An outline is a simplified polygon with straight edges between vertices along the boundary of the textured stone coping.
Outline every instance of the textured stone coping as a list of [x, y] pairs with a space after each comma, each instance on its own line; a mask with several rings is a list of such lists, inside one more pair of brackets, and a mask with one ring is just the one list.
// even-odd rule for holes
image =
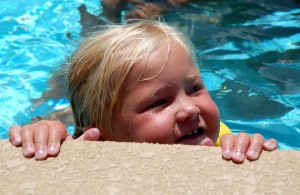
[[133, 143], [99, 142], [65, 142], [58, 157], [54, 158], [49, 158], [45, 161], [37, 161], [33, 159], [27, 159], [22, 156], [21, 148], [14, 147], [6, 140], [0, 140], [0, 194], [232, 194], [236, 191], [236, 194], [300, 194], [300, 151], [286, 151], [278, 150], [274, 152], [263, 152], [259, 160], [252, 162], [247, 161], [242, 164], [235, 164], [229, 161], [222, 160], [220, 148], [176, 145], [143, 144]]

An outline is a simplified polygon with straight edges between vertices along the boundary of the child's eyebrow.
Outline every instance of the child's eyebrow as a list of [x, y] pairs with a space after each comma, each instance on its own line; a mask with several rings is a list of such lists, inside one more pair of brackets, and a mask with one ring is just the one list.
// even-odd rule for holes
[[[149, 96], [146, 98], [149, 99], [152, 97], [157, 95], [158, 94], [159, 94], [169, 88], [173, 88], [176, 87], [176, 83], [175, 85], [174, 82], [170, 81], [171, 82], [167, 82], [162, 86], [158, 86], [154, 89], [150, 90], [152, 91], [149, 90]], [[188, 75], [185, 80], [186, 80], [186, 83], [192, 83], [196, 81], [197, 80], [199, 80], [201, 84], [203, 84], [203, 80], [202, 80], [201, 76], [192, 74], [193, 75]]]
[[187, 83], [192, 83], [196, 81], [197, 80], [199, 80], [200, 83], [203, 84], [203, 81], [201, 76], [200, 75], [196, 75], [192, 74], [194, 75], [188, 75], [186, 79], [187, 81]]
[[205, 85], [203, 80], [200, 74], [198, 75], [191, 75], [187, 76], [186, 83], [187, 86], [193, 85], [197, 84], [195, 85], [200, 86], [204, 88], [205, 88]]
[[148, 104], [152, 102], [154, 100], [152, 99], [158, 98], [160, 94], [161, 94], [169, 88], [172, 86], [168, 84], [169, 85], [158, 86], [155, 88], [148, 90], [147, 89], [147, 93], [141, 96], [135, 100], [138, 106], [137, 108], [139, 109], [141, 105], [145, 105], [143, 107]]
[[159, 86], [151, 91], [147, 99], [151, 99], [150, 98], [159, 94], [169, 88], [174, 87], [174, 85], [167, 83], [169, 84], [162, 85], [164, 86]]
[[197, 75], [193, 75], [195, 74], [191, 75], [188, 75], [186, 79], [186, 80], [191, 81], [197, 80], [198, 78], [202, 78]]

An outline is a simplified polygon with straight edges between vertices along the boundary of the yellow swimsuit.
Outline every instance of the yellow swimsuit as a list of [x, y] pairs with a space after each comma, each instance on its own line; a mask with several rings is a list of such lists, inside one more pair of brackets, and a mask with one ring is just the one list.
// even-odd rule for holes
[[219, 136], [216, 142], [216, 146], [220, 146], [220, 139], [222, 135], [227, 134], [232, 134], [232, 131], [228, 128], [230, 127], [226, 126], [223, 122], [220, 122], [220, 129]]

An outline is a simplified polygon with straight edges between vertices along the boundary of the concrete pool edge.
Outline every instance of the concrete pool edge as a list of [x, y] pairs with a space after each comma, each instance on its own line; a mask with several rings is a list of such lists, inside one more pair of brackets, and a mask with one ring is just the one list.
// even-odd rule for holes
[[8, 140], [0, 140], [1, 149], [0, 156], [0, 173], [1, 177], [0, 188], [2, 193], [7, 194], [122, 194], [222, 194], [230, 194], [234, 192], [252, 194], [271, 194], [297, 194], [300, 190], [300, 152], [279, 150], [272, 152], [263, 152], [259, 160], [252, 162], [247, 161], [238, 165], [231, 162], [222, 160], [220, 148], [174, 145], [145, 144], [131, 143], [101, 142], [65, 142], [58, 157], [54, 158], [49, 158], [45, 161], [36, 161], [32, 159], [27, 159], [22, 156], [21, 148], [17, 148], [11, 145]]

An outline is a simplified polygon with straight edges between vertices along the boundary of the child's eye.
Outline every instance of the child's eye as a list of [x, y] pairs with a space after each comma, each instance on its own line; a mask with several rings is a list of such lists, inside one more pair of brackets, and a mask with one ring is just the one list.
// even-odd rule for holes
[[197, 84], [193, 86], [192, 87], [188, 92], [188, 94], [193, 94], [198, 92], [204, 88], [204, 85], [202, 84]]
[[167, 101], [166, 99], [161, 99], [157, 101], [156, 101], [149, 106], [148, 106], [146, 110], [152, 109], [160, 106], [168, 102]]

